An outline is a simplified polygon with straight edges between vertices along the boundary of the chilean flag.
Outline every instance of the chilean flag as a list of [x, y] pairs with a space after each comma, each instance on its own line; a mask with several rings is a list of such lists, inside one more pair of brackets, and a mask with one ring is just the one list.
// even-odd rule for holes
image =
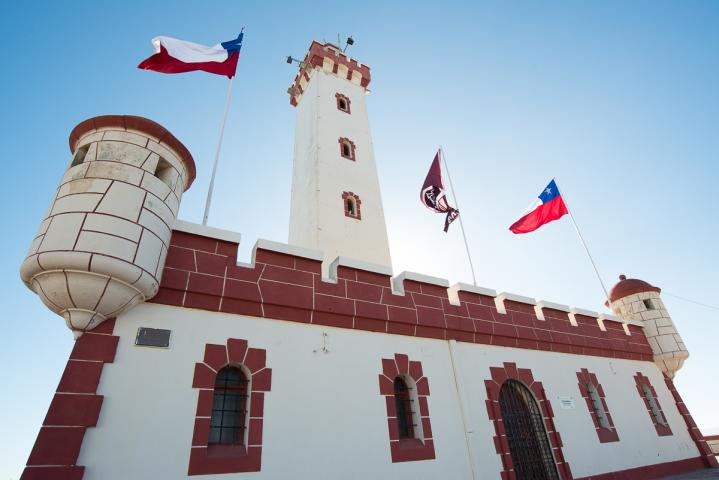
[[509, 230], [516, 234], [528, 233], [536, 230], [543, 225], [558, 219], [569, 213], [565, 203], [558, 188], [553, 178], [539, 196], [537, 201], [531, 205], [526, 214], [508, 228]]
[[139, 64], [137, 68], [165, 73], [181, 73], [193, 71], [203, 71], [232, 78], [235, 74], [243, 37], [243, 33], [240, 33], [237, 39], [229, 41], [210, 47], [165, 36], [159, 36], [152, 39], [152, 44], [156, 53]]

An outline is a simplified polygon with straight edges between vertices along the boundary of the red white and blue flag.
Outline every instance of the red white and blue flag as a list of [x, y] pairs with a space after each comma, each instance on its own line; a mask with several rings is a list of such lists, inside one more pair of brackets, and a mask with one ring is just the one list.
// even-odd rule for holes
[[543, 225], [558, 219], [569, 213], [565, 203], [553, 178], [551, 181], [523, 216], [519, 220], [509, 227], [509, 230], [516, 234], [528, 233], [536, 230]]
[[447, 232], [450, 224], [459, 216], [459, 211], [448, 204], [445, 189], [443, 183], [440, 161], [441, 149], [437, 153], [432, 163], [421, 190], [420, 195], [421, 202], [430, 210], [437, 213], [446, 213], [444, 231]]
[[240, 33], [237, 39], [225, 42], [211, 47], [160, 35], [152, 39], [152, 44], [156, 53], [139, 64], [137, 68], [171, 74], [195, 71], [203, 71], [232, 78], [235, 74], [243, 37], [243, 33]]

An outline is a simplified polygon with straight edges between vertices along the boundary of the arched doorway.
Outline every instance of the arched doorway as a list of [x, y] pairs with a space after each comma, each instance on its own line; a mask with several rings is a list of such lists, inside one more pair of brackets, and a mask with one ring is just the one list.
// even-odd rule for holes
[[558, 475], [551, 449], [544, 426], [542, 413], [536, 401], [528, 388], [518, 381], [513, 379], [507, 379], [500, 388], [499, 402], [515, 473], [518, 480], [531, 479], [537, 479], [558, 480]]

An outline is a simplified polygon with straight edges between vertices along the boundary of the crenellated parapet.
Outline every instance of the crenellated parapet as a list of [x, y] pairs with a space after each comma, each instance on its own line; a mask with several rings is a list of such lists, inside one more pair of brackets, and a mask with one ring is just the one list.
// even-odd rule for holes
[[490, 289], [463, 284], [450, 285], [446, 280], [406, 271], [393, 278], [388, 268], [339, 257], [332, 265], [329, 278], [322, 277], [323, 252], [262, 240], [256, 242], [251, 264], [237, 264], [237, 242], [224, 240], [194, 224], [177, 222], [174, 229], [160, 290], [152, 302], [189, 308], [343, 328], [419, 337], [557, 352], [652, 361], [652, 351], [638, 322], [623, 322], [619, 318], [507, 293], [497, 293]]
[[294, 107], [299, 103], [310, 80], [316, 69], [336, 75], [366, 89], [371, 81], [370, 67], [350, 58], [338, 47], [329, 43], [323, 43], [315, 40], [311, 44], [309, 50], [300, 66], [300, 69], [288, 91], [290, 95], [290, 102]]

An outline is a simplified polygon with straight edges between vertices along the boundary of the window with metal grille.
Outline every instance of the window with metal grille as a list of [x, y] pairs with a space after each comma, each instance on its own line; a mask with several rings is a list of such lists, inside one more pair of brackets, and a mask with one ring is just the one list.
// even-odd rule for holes
[[591, 383], [587, 383], [586, 387], [592, 407], [597, 419], [597, 421], [602, 428], [610, 429], [611, 427], [606, 413], [604, 410], [601, 399], [597, 390], [595, 386]]
[[650, 411], [656, 422], [661, 425], [667, 425], [666, 420], [658, 405], [657, 401], [648, 385], [642, 383], [641, 387], [645, 398], [649, 404]]
[[394, 390], [397, 424], [400, 439], [411, 439], [415, 437], [414, 413], [412, 409], [412, 401], [407, 383], [400, 376], [394, 379]]
[[228, 366], [218, 372], [215, 383], [209, 437], [209, 444], [230, 444], [241, 445], [245, 443], [245, 436], [247, 412], [248, 387], [249, 381], [240, 368]]

